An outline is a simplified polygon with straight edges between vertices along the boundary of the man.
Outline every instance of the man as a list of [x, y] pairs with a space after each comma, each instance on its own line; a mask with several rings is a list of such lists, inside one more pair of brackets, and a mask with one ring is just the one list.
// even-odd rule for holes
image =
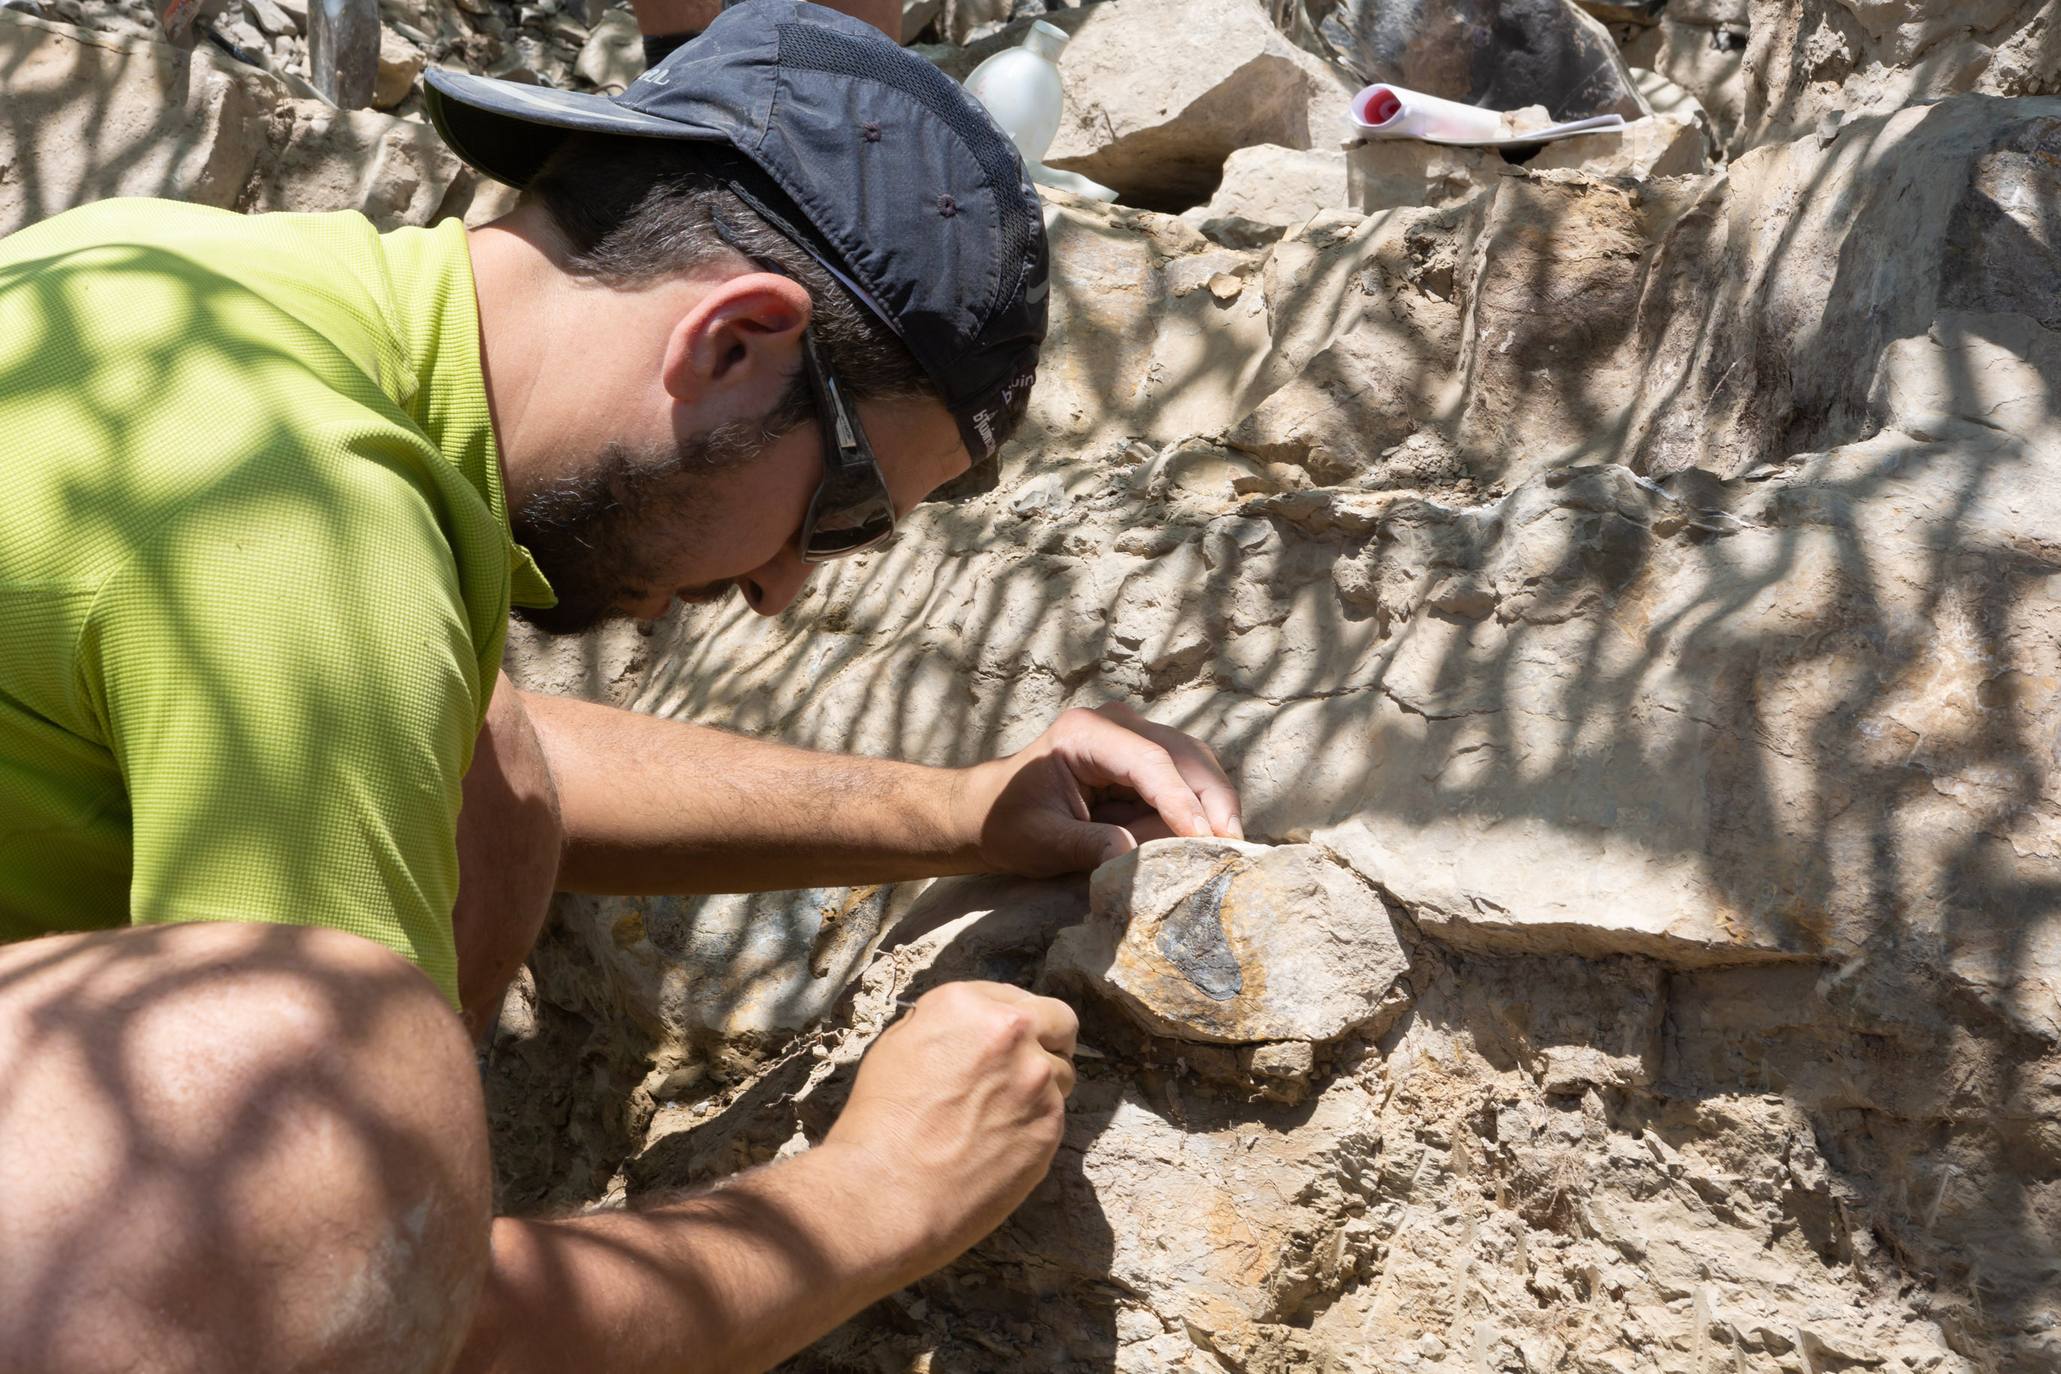
[[455, 223], [379, 236], [358, 216], [241, 216], [151, 201], [90, 205], [0, 242], [0, 641], [0, 1003], [0, 1367], [10, 1371], [732, 1370], [764, 1367], [985, 1235], [1043, 1175], [1059, 1137], [1075, 1022], [1063, 1004], [993, 984], [938, 989], [876, 1043], [832, 1132], [803, 1155], [664, 1206], [556, 1220], [492, 1219], [482, 1104], [468, 1034], [483, 1027], [541, 923], [550, 890], [726, 892], [1000, 869], [1037, 873], [1084, 869], [1152, 833], [1238, 834], [1236, 799], [1206, 748], [1121, 710], [1068, 713], [1022, 753], [959, 771], [820, 755], [517, 690], [496, 675], [510, 601], [555, 630], [729, 593], [772, 615], [790, 603], [815, 562], [880, 544], [914, 501], [993, 451], [1020, 415], [1044, 327], [1045, 251], [1036, 202], [1004, 140], [955, 86], [863, 25], [795, 0], [760, 0], [725, 15], [614, 103], [436, 74], [430, 106], [459, 153], [529, 192], [511, 217], [469, 235]]

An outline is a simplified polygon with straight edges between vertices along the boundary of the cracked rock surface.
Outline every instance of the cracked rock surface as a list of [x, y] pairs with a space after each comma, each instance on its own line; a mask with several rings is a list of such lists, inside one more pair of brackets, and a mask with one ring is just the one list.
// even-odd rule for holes
[[[1268, 978], [1281, 1021], [1238, 1021], [1250, 953], [1173, 900], [1092, 913], [1089, 886], [985, 879], [806, 897], [563, 903], [559, 945], [535, 966], [536, 1037], [505, 1042], [509, 1065], [553, 1037], [639, 1051], [565, 1115], [609, 1145], [580, 1153], [600, 1192], [680, 1185], [814, 1138], [897, 991], [972, 972], [1064, 992], [1082, 1012], [1087, 1050], [1055, 1174], [995, 1238], [794, 1360], [792, 1369], [1736, 1372], [2061, 1370], [2061, 803], [2054, 725], [2061, 702], [2061, 430], [2061, 104], [2000, 60], [1957, 86], [1936, 65], [1896, 66], [1932, 13], [1904, 0], [1866, 7], [1874, 33], [1800, 87], [1785, 59], [1854, 8], [1670, 4], [1624, 34], [1634, 68], [1667, 25], [1747, 35], [1722, 80], [1691, 62], [1640, 88], [1697, 139], [1514, 163], [1465, 150], [1345, 149], [1343, 185], [1291, 136], [1278, 175], [1248, 148], [1184, 218], [1050, 198], [1054, 325], [1028, 425], [994, 490], [922, 507], [894, 547], [825, 572], [781, 619], [715, 607], [524, 654], [532, 681], [825, 746], [964, 763], [1024, 744], [1060, 709], [1120, 695], [1216, 744], [1242, 788], [1251, 837], [1342, 865], [1396, 944], [1344, 977]], [[1940, 35], [1930, 51], [2061, 52], [2050, 20], [2001, 5], [1984, 35]], [[552, 1198], [555, 1175], [513, 1150], [508, 1186]], [[1329, 898], [1300, 900], [1272, 934], [1309, 937]], [[1208, 888], [1207, 862], [1163, 895]], [[516, 1112], [507, 1139], [543, 1138]]]

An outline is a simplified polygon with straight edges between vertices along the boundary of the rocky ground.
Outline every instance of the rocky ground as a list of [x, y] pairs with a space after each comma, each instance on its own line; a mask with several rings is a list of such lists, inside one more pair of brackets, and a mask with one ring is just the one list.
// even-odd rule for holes
[[[1030, 418], [994, 487], [923, 507], [891, 550], [827, 569], [783, 618], [706, 607], [569, 643], [517, 642], [512, 665], [532, 682], [816, 745], [963, 763], [1027, 741], [1062, 707], [1122, 696], [1219, 744], [1270, 856], [1209, 854], [1072, 884], [983, 879], [700, 901], [568, 900], [502, 1023], [489, 1074], [505, 1201], [559, 1206], [679, 1187], [808, 1145], [832, 1120], [859, 1054], [910, 992], [951, 976], [1003, 977], [1072, 998], [1086, 1023], [1082, 1078], [1054, 1175], [995, 1237], [798, 1357], [795, 1371], [1931, 1371], [2061, 1370], [2061, 475], [2061, 25], [2031, 0], [1678, 0], [1533, 8], [1609, 42], [1624, 99], [1653, 114], [1623, 137], [1570, 140], [1526, 160], [1418, 145], [1341, 146], [1342, 41], [1379, 3], [1107, 0], [1064, 10], [1069, 116], [1050, 159], [1122, 191], [1115, 207], [1050, 196], [1054, 325]], [[337, 115], [274, 75], [112, 34], [134, 21], [55, 0], [42, 20], [0, 13], [0, 228], [103, 193], [148, 191], [252, 208], [361, 208], [392, 224], [501, 202], [444, 155], [408, 110]], [[594, 43], [634, 44], [623, 15], [483, 4], [386, 13], [420, 58], [605, 86]], [[925, 52], [957, 75], [1007, 35], [1008, 13], [911, 10]], [[291, 73], [298, 47], [246, 12], [274, 66]]]

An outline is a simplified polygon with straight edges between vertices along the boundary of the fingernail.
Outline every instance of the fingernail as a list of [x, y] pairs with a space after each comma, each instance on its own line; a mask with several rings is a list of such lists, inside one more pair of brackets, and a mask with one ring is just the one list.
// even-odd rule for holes
[[1197, 818], [1191, 825], [1190, 834], [1195, 837], [1202, 838], [1214, 838], [1214, 831], [1206, 818]]

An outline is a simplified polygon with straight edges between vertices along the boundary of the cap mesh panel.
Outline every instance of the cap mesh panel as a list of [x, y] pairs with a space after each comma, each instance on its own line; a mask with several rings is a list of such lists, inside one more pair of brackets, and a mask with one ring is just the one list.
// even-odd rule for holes
[[780, 65], [874, 81], [905, 93], [934, 114], [966, 144], [993, 191], [998, 206], [1004, 261], [1014, 266], [1015, 278], [1003, 296], [990, 307], [1005, 307], [1022, 291], [1029, 264], [1030, 211], [1024, 199], [1021, 166], [1015, 149], [955, 81], [924, 60], [883, 65], [878, 48], [832, 30], [808, 24], [790, 23], [777, 26]]

